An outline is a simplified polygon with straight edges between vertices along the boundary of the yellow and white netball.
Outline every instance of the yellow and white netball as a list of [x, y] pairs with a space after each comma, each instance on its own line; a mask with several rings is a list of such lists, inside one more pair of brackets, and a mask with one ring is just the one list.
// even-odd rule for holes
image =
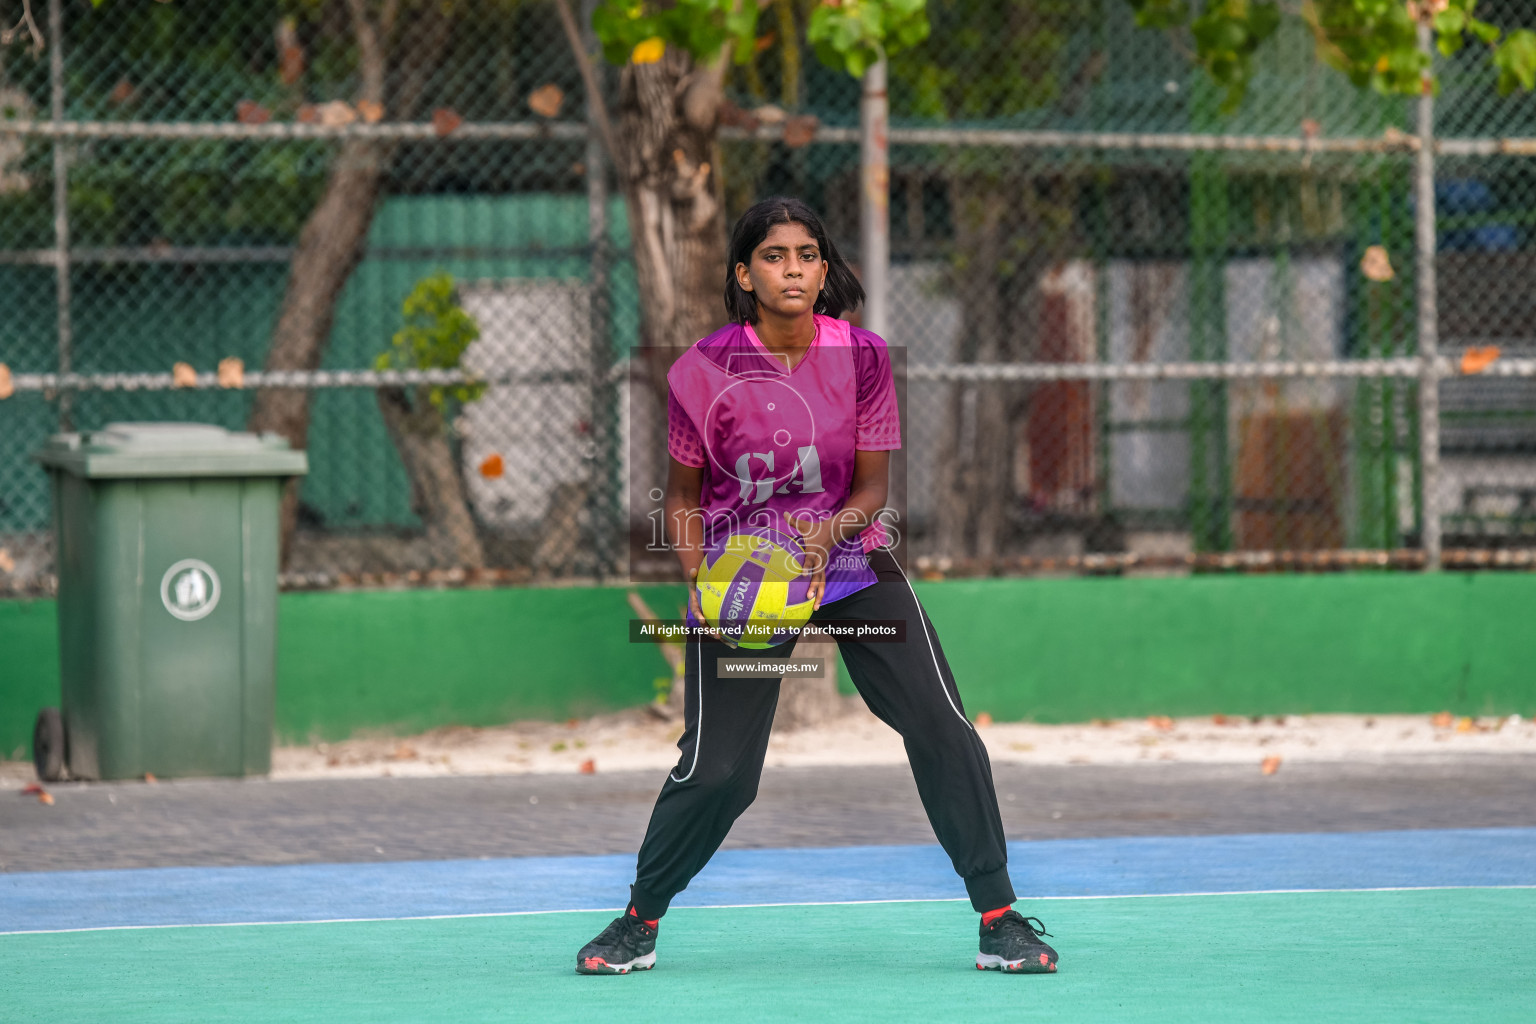
[[696, 577], [700, 606], [709, 624], [719, 628], [726, 643], [745, 649], [767, 649], [789, 641], [809, 620], [814, 605], [808, 594], [812, 576], [805, 569], [805, 554], [798, 538], [770, 527], [739, 530], [726, 535], [710, 547]]

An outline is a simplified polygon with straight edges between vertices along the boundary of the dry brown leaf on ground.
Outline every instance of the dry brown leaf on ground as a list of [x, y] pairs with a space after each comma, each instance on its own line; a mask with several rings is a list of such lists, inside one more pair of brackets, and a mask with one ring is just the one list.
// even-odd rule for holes
[[235, 120], [243, 124], [265, 124], [272, 119], [272, 112], [254, 100], [243, 100], [235, 104]]
[[1153, 728], [1163, 731], [1170, 731], [1175, 727], [1175, 723], [1170, 717], [1161, 715], [1148, 716], [1147, 724]]
[[172, 366], [173, 386], [180, 388], [185, 387], [195, 387], [197, 383], [197, 375], [195, 369], [187, 362], [177, 362]]
[[748, 132], [755, 132], [760, 124], [758, 118], [751, 112], [726, 99], [719, 104], [717, 118], [720, 125], [725, 126], [739, 127]]
[[1275, 774], [1279, 769], [1282, 762], [1282, 757], [1273, 755], [1263, 759], [1261, 763], [1261, 773], [1266, 776]]
[[1386, 249], [1380, 245], [1368, 246], [1363, 255], [1360, 264], [1362, 274], [1369, 280], [1379, 283], [1383, 283], [1392, 280], [1395, 274]]
[[146, 772], [143, 776], [143, 781], [147, 784], [156, 784], [158, 781], [157, 777], [151, 772]]
[[527, 102], [530, 109], [540, 116], [547, 118], [554, 118], [559, 114], [564, 98], [563, 90], [553, 83], [548, 83], [534, 90], [528, 97]]
[[1472, 731], [1474, 725], [1473, 720], [1469, 717], [1463, 717], [1456, 722], [1455, 730], [1459, 733], [1463, 733]]
[[783, 134], [783, 140], [785, 145], [790, 148], [799, 148], [811, 143], [814, 139], [820, 124], [819, 119], [811, 115], [802, 115], [788, 118], [784, 123]]
[[20, 790], [21, 795], [35, 795], [45, 791], [43, 786], [37, 783], [29, 783]]
[[482, 476], [488, 479], [498, 479], [504, 474], [505, 468], [503, 457], [499, 454], [493, 453], [482, 460], [479, 466], [479, 471]]
[[379, 102], [365, 99], [357, 101], [356, 108], [364, 122], [371, 124], [378, 123], [384, 116], [384, 107]]
[[1462, 355], [1459, 366], [1460, 372], [1464, 375], [1471, 375], [1481, 373], [1498, 360], [1501, 354], [1501, 349], [1497, 346], [1476, 346], [1467, 348]]
[[1431, 723], [1434, 728], [1449, 728], [1454, 724], [1454, 719], [1450, 712], [1446, 711], [1435, 713], [1431, 718]]
[[220, 361], [217, 368], [217, 377], [220, 387], [238, 389], [244, 387], [244, 362], [238, 358], [230, 357]]
[[338, 127], [352, 123], [357, 120], [357, 111], [348, 103], [341, 100], [333, 100], [318, 106], [316, 110], [320, 124], [331, 127]]
[[448, 136], [463, 124], [463, 119], [457, 112], [450, 108], [443, 107], [435, 109], [432, 114], [431, 121], [435, 133], [439, 136]]
[[418, 758], [418, 752], [411, 746], [405, 743], [401, 743], [386, 757], [390, 760], [400, 761], [403, 760], [412, 760]]
[[596, 770], [595, 759], [588, 759], [581, 762], [579, 769], [580, 773], [585, 774], [595, 774]]
[[986, 727], [992, 725], [993, 719], [989, 712], [983, 711], [977, 714], [975, 718], [975, 725], [978, 727]]

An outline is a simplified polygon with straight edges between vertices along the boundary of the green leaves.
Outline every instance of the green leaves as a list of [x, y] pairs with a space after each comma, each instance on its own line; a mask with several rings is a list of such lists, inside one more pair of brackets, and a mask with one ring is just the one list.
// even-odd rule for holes
[[1418, 49], [1416, 23], [1403, 3], [1385, 3], [1380, 0], [1320, 0], [1315, 4], [1316, 18], [1313, 27], [1320, 41], [1326, 44], [1322, 51], [1324, 59], [1347, 74], [1354, 84], [1385, 94], [1418, 94], [1422, 88], [1422, 75], [1429, 65], [1429, 58]]
[[1536, 33], [1526, 29], [1519, 29], [1510, 33], [1502, 45], [1497, 47], [1493, 56], [1493, 62], [1498, 72], [1498, 87], [1501, 93], [1506, 95], [1514, 90], [1516, 86], [1526, 91], [1532, 90], [1536, 85]]
[[1169, 31], [1182, 28], [1187, 23], [1195, 45], [1197, 59], [1215, 81], [1227, 90], [1222, 109], [1230, 113], [1241, 104], [1252, 75], [1252, 57], [1259, 47], [1279, 29], [1281, 12], [1276, 0], [1209, 0], [1191, 20], [1191, 6], [1184, 0], [1128, 0], [1140, 27]]
[[687, 52], [697, 61], [706, 62], [714, 60], [725, 46], [730, 45], [736, 62], [745, 62], [755, 40], [758, 6], [751, 0], [676, 0], [667, 3], [654, 0], [604, 0], [593, 12], [593, 27], [603, 48], [605, 59], [614, 64], [623, 64], [634, 58], [637, 63], [648, 63], [660, 58], [660, 47], [677, 47]]
[[1180, 27], [1186, 22], [1189, 16], [1189, 8], [1185, 0], [1128, 0], [1134, 11], [1136, 23], [1140, 27], [1161, 30], [1168, 30]]
[[1276, 3], [1245, 0], [1224, 0], [1210, 3], [1202, 13], [1191, 22], [1191, 29], [1201, 61], [1213, 78], [1227, 87], [1222, 109], [1235, 110], [1241, 103], [1251, 77], [1253, 55], [1260, 45], [1277, 31], [1280, 21], [1280, 12]]
[[[481, 335], [478, 324], [459, 303], [454, 278], [445, 271], [421, 279], [402, 303], [403, 327], [393, 335], [390, 348], [375, 358], [375, 369], [456, 369], [467, 346]], [[473, 401], [484, 392], [484, 384], [430, 388], [429, 398], [435, 408], [443, 409], [448, 397], [460, 403]]]
[[815, 47], [819, 60], [831, 67], [840, 68], [857, 78], [884, 53], [893, 54], [912, 48], [927, 38], [930, 30], [925, 0], [824, 0], [812, 14], [807, 29], [807, 38]]
[[[665, 47], [678, 47], [698, 61], [712, 61], [728, 46], [736, 63], [746, 63], [756, 43], [759, 4], [754, 0], [604, 0], [593, 13], [593, 26], [609, 63], [648, 63], [659, 58]], [[858, 77], [883, 53], [896, 53], [920, 44], [930, 33], [925, 0], [823, 0], [811, 15], [806, 34], [822, 62]]]
[[[1385, 94], [1418, 95], [1422, 90], [1431, 59], [1418, 48], [1416, 16], [1430, 17], [1438, 51], [1449, 58], [1471, 42], [1487, 45], [1501, 92], [1536, 88], [1536, 33], [1521, 28], [1505, 35], [1501, 27], [1475, 18], [1475, 0], [1306, 0], [1294, 12], [1311, 28], [1320, 58], [1348, 75], [1354, 84]], [[1207, 0], [1195, 14], [1187, 0], [1129, 0], [1139, 26], [1169, 31], [1188, 29], [1199, 61], [1215, 81], [1227, 89], [1225, 110], [1236, 108], [1247, 88], [1255, 49], [1278, 30], [1282, 7], [1272, 0]]]
[[[1070, 83], [1068, 64], [1062, 59], [1076, 26], [1083, 25], [1080, 0], [992, 0], [930, 0], [926, 13], [933, 37], [943, 45], [921, 45], [890, 58], [890, 92], [893, 115], [948, 120], [988, 120], [1013, 117], [1059, 100]], [[977, 67], [1007, 68], [1005, 73], [977, 74]], [[1087, 76], [1093, 77], [1091, 57]]]

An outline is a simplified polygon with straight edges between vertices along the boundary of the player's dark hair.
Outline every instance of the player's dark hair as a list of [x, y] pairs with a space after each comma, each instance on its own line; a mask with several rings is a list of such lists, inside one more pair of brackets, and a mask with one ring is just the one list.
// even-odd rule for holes
[[865, 298], [862, 286], [846, 261], [837, 250], [819, 217], [800, 199], [779, 196], [760, 201], [749, 209], [736, 224], [729, 247], [724, 294], [727, 315], [738, 324], [756, 323], [759, 315], [757, 298], [738, 285], [735, 268], [739, 264], [750, 265], [752, 254], [774, 225], [798, 223], [812, 235], [829, 269], [814, 308], [815, 312], [835, 317], [861, 304]]

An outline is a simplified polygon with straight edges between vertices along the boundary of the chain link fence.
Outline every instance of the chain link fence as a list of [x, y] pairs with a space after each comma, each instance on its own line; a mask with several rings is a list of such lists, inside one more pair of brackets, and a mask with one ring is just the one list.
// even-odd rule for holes
[[[1417, 103], [1360, 92], [1314, 58], [1310, 38], [1289, 29], [1262, 52], [1245, 104], [1230, 114], [1175, 38], [1136, 29], [1122, 0], [933, 3], [931, 41], [890, 61], [890, 344], [904, 353], [903, 541], [908, 559], [925, 574], [1530, 565], [1536, 541], [1536, 339], [1524, 274], [1536, 248], [1536, 110], [1495, 94], [1492, 71], [1470, 52], [1440, 63], [1444, 89], [1434, 101], [1436, 246], [1416, 253]], [[286, 587], [618, 577], [671, 570], [630, 564], [629, 543], [664, 460], [664, 412], [640, 358], [642, 306], [623, 199], [588, 123], [581, 76], [552, 4], [537, 0], [428, 5], [395, 31], [382, 77], [389, 103], [370, 108], [368, 72], [347, 3], [176, 4], [31, 0], [47, 45], [34, 53], [22, 31], [0, 58], [0, 591], [39, 594], [52, 588], [48, 479], [30, 458], [50, 433], [126, 420], [201, 421], [238, 429], [303, 419], [312, 472], [297, 489], [283, 573]], [[728, 72], [716, 180], [728, 219], [765, 194], [795, 193], [823, 212], [840, 249], [858, 258], [858, 83], [818, 64], [803, 39], [807, 3], [778, 0], [764, 9], [758, 54]], [[412, 325], [451, 359], [404, 361], [394, 339]], [[402, 305], [447, 276], [449, 304], [408, 317]], [[309, 361], [269, 371], [275, 349], [316, 337]], [[447, 328], [450, 306], [470, 316], [474, 337]], [[20, 20], [21, 0], [0, 0], [0, 22]], [[1435, 268], [1434, 304], [1423, 304], [1425, 267]], [[365, 211], [346, 244], [347, 209]]]

